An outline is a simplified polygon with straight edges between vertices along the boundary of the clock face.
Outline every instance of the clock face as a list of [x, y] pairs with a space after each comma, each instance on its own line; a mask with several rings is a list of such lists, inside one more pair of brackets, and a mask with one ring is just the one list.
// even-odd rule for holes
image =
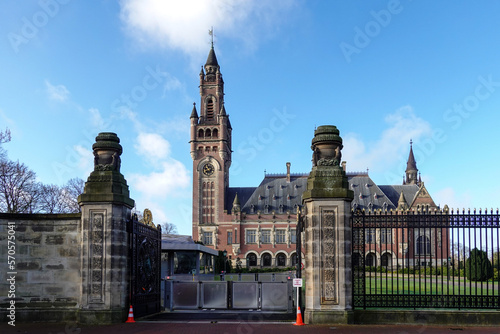
[[209, 163], [208, 163], [203, 166], [203, 174], [207, 176], [211, 176], [214, 173], [215, 169], [213, 165]]

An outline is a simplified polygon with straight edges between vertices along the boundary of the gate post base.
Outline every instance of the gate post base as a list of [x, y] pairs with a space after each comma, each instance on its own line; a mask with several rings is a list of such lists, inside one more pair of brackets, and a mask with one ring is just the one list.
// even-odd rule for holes
[[353, 311], [343, 310], [305, 310], [305, 323], [308, 324], [348, 324], [353, 323], [354, 316]]

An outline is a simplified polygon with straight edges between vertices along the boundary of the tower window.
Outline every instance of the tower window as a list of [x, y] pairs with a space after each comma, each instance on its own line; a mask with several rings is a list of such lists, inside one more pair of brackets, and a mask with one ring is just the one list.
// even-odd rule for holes
[[201, 128], [198, 132], [198, 136], [199, 138], [203, 138], [204, 136], [204, 132]]
[[207, 102], [207, 120], [213, 120], [214, 118], [214, 104], [213, 99], [208, 99]]
[[214, 138], [218, 138], [218, 130], [216, 129], [214, 129], [212, 133], [212, 137]]
[[205, 133], [205, 137], [210, 138], [211, 136], [211, 130], [209, 129], [207, 129]]

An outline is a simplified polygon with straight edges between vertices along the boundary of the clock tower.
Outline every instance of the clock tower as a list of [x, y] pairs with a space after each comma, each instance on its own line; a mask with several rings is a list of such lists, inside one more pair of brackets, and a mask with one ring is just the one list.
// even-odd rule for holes
[[229, 169], [231, 162], [231, 126], [224, 105], [224, 84], [212, 42], [212, 45], [206, 62], [200, 73], [200, 90], [201, 102], [199, 108], [199, 115], [195, 104], [190, 117], [191, 130], [190, 151], [193, 163], [193, 239], [202, 241], [208, 246], [217, 246], [217, 223], [223, 220], [225, 205], [225, 194], [229, 184]]

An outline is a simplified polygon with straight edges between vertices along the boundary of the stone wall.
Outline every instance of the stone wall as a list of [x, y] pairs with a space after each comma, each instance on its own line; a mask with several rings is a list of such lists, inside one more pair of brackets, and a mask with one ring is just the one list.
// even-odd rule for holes
[[13, 299], [15, 303], [15, 321], [76, 321], [80, 302], [81, 290], [81, 257], [80, 253], [81, 237], [80, 225], [81, 219], [81, 214], [0, 214], [0, 314], [2, 321], [11, 321], [7, 316]]

